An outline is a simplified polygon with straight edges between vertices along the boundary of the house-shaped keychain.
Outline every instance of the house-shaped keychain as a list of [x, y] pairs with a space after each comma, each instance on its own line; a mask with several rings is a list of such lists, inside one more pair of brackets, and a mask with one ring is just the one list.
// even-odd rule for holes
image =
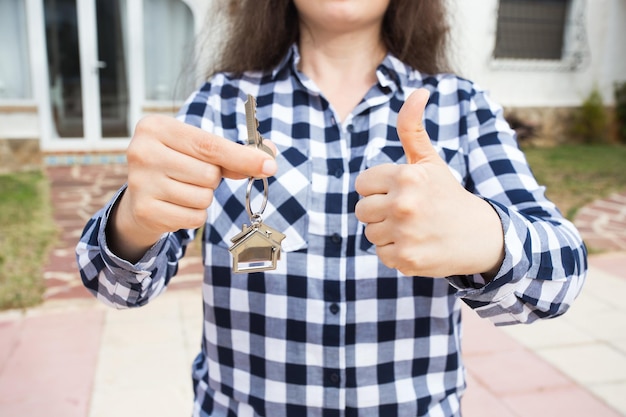
[[271, 228], [263, 223], [250, 225], [243, 225], [242, 231], [231, 239], [233, 243], [229, 250], [233, 257], [233, 272], [238, 273], [272, 270], [276, 269], [277, 262], [280, 258], [281, 246], [281, 242], [285, 239], [285, 235]]

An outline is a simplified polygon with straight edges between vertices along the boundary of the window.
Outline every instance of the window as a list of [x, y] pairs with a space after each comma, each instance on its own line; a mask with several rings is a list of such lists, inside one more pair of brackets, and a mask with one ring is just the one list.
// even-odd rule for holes
[[195, 79], [195, 68], [193, 68], [194, 38], [194, 24], [192, 12], [182, 0], [144, 0], [145, 80], [145, 92], [147, 100], [162, 101], [180, 100], [185, 98], [192, 92]]
[[586, 48], [583, 23], [584, 9], [584, 0], [500, 0], [498, 11], [495, 49], [493, 55], [496, 60], [531, 60], [554, 61], [564, 64], [572, 69], [578, 67], [584, 59]]
[[1, 0], [0, 5], [0, 58], [0, 99], [30, 99], [32, 95], [30, 81], [30, 72], [29, 51], [25, 7], [25, 2], [21, 0]]

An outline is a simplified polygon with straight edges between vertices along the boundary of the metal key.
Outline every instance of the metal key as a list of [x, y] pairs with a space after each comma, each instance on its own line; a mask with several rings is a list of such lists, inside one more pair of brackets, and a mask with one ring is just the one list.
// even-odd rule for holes
[[263, 139], [258, 131], [259, 124], [256, 115], [256, 100], [252, 95], [248, 95], [248, 98], [245, 104], [246, 123], [247, 127], [248, 137], [248, 146], [253, 146], [264, 151], [273, 157], [275, 157], [271, 149], [267, 146], [263, 144]]
[[[249, 177], [246, 193], [246, 209], [250, 219], [251, 225], [244, 224], [241, 232], [231, 239], [232, 245], [229, 250], [233, 257], [233, 272], [237, 273], [266, 271], [275, 269], [280, 258], [281, 242], [286, 236], [263, 223], [262, 216], [267, 203], [268, 195], [268, 178], [260, 178], [263, 182], [263, 200], [259, 211], [253, 211], [251, 207], [251, 194], [254, 182], [257, 178]], [[258, 131], [258, 121], [256, 117], [256, 101], [253, 96], [249, 95], [245, 105], [248, 136], [248, 146], [254, 146], [275, 157], [270, 148], [263, 144], [263, 139]]]

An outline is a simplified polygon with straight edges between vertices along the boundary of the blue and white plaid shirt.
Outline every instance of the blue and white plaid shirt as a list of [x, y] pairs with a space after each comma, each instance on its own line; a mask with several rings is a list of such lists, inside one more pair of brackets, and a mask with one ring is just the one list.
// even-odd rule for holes
[[[314, 83], [297, 70], [299, 54], [295, 46], [281, 64], [270, 73], [245, 73], [241, 78], [218, 73], [189, 99], [181, 111], [180, 120], [240, 143], [247, 138], [244, 105], [247, 93], [257, 97], [259, 130], [277, 146], [278, 174], [269, 180], [269, 202], [263, 216], [265, 223], [286, 234], [282, 258], [275, 272], [231, 275], [230, 239], [249, 221], [244, 204], [247, 181], [224, 180], [215, 194], [204, 232], [204, 329], [202, 350], [192, 366], [196, 400], [193, 416], [325, 416], [458, 416], [465, 379], [460, 352], [461, 332], [460, 299], [499, 325], [562, 315], [579, 292], [586, 272], [586, 252], [578, 232], [545, 197], [532, 175], [501, 110], [475, 84], [452, 75], [425, 76], [388, 55], [377, 70], [378, 82], [342, 123]], [[407, 277], [381, 264], [353, 211], [359, 197], [354, 186], [357, 174], [377, 164], [406, 162], [395, 128], [398, 112], [409, 93], [422, 86], [432, 92], [425, 113], [425, 124], [433, 144], [464, 188], [488, 200], [502, 219], [506, 250], [504, 263], [496, 278], [486, 286], [480, 276], [459, 276], [443, 278]], [[100, 300], [117, 307], [141, 306], [157, 296], [176, 273], [178, 260], [196, 231], [183, 230], [164, 236], [135, 266], [117, 257], [107, 247], [104, 231], [110, 209], [119, 194], [88, 223], [76, 251], [83, 282]]]

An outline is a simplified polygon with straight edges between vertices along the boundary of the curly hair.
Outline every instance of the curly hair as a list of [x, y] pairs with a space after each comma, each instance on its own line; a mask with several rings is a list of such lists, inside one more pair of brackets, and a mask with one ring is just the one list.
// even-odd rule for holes
[[[209, 72], [228, 72], [238, 74], [248, 70], [269, 70], [275, 67], [285, 55], [292, 44], [300, 38], [298, 12], [292, 0], [229, 0], [216, 9], [211, 11], [211, 19], [226, 19], [224, 26], [226, 33], [213, 68]], [[449, 71], [447, 51], [449, 28], [447, 18], [446, 0], [391, 0], [383, 20], [381, 37], [389, 52], [413, 68], [425, 73], [432, 74]]]

